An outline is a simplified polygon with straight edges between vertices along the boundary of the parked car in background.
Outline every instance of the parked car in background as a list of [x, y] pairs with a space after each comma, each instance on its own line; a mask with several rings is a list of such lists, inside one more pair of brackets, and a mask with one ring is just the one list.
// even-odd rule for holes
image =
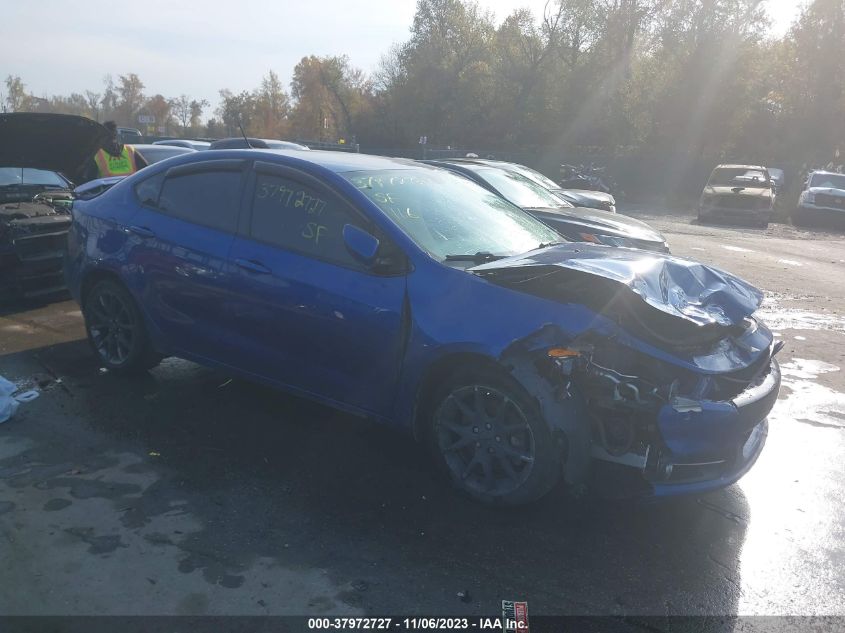
[[576, 166], [565, 164], [561, 164], [559, 169], [560, 177], [558, 186], [564, 189], [587, 190], [610, 193], [617, 189], [617, 185], [608, 175], [605, 167], [598, 167], [593, 164], [586, 166], [582, 165]]
[[645, 223], [627, 216], [591, 208], [576, 208], [533, 180], [512, 169], [472, 161], [443, 159], [422, 162], [455, 172], [470, 179], [514, 204], [522, 208], [569, 240], [644, 249], [660, 252], [668, 252], [669, 248], [665, 238], [657, 231]]
[[233, 150], [193, 153], [143, 169], [92, 200], [76, 202], [67, 258], [69, 287], [82, 308], [87, 334], [100, 363], [110, 371], [125, 372], [153, 367], [164, 355], [176, 355], [288, 390], [405, 430], [429, 446], [435, 461], [461, 491], [483, 502], [515, 505], [536, 500], [563, 480], [580, 489], [603, 467], [615, 470], [614, 492], [638, 495], [697, 494], [732, 484], [753, 465], [767, 438], [766, 416], [777, 398], [780, 379], [773, 334], [752, 316], [763, 300], [760, 291], [728, 273], [668, 255], [582, 243], [559, 244], [557, 233], [500, 196], [455, 173], [411, 161], [339, 152]]
[[806, 183], [805, 188], [800, 195], [797, 207], [792, 214], [793, 223], [800, 225], [822, 220], [845, 221], [845, 174], [826, 171], [814, 171], [809, 174]]
[[207, 141], [201, 141], [189, 139], [165, 139], [156, 141], [152, 144], [157, 145], [165, 145], [170, 146], [183, 147], [200, 151], [209, 149], [211, 143]]
[[35, 298], [53, 294], [65, 288], [62, 267], [68, 231], [71, 222], [70, 205], [73, 197], [70, 190], [73, 186], [66, 174], [75, 174], [109, 135], [105, 128], [88, 118], [69, 115], [33, 113], [0, 114], [0, 300], [16, 297]]
[[612, 194], [599, 191], [567, 189], [563, 189], [551, 179], [540, 172], [520, 164], [490, 160], [476, 160], [475, 162], [514, 171], [537, 183], [573, 206], [585, 208], [593, 208], [614, 213], [616, 212], [616, 201]]
[[137, 144], [143, 142], [143, 136], [140, 130], [135, 128], [123, 127], [117, 127], [118, 141], [123, 144]]
[[771, 180], [766, 166], [730, 165], [718, 165], [713, 171], [703, 191], [699, 202], [698, 213], [699, 221], [716, 220], [749, 222], [763, 227], [767, 227], [773, 212], [775, 196], [775, 183]]
[[131, 146], [144, 158], [148, 165], [179, 155], [187, 153], [191, 153], [197, 150], [185, 147], [167, 145], [151, 144], [140, 144]]
[[783, 191], [786, 183], [786, 179], [784, 170], [777, 168], [767, 167], [767, 170], [771, 179], [775, 186], [775, 193], [776, 195]]
[[215, 150], [224, 149], [245, 149], [249, 148], [266, 149], [278, 149], [309, 150], [307, 146], [291, 142], [272, 139], [261, 139], [248, 137], [249, 145], [244, 137], [230, 137], [232, 138], [221, 139], [211, 142], [209, 149]]

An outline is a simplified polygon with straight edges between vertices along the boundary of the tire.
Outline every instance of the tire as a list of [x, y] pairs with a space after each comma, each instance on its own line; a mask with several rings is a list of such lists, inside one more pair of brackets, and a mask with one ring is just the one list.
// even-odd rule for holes
[[83, 313], [89, 342], [100, 363], [109, 370], [117, 373], [128, 374], [146, 371], [157, 365], [161, 359], [151, 345], [142, 316], [132, 296], [124, 286], [114, 280], [103, 280], [96, 283], [83, 299]]
[[537, 500], [552, 490], [561, 479], [561, 453], [548, 425], [542, 418], [534, 401], [516, 381], [502, 372], [489, 369], [463, 370], [454, 373], [435, 389], [427, 422], [428, 440], [435, 460], [440, 468], [460, 491], [485, 504], [512, 506], [530, 503]]

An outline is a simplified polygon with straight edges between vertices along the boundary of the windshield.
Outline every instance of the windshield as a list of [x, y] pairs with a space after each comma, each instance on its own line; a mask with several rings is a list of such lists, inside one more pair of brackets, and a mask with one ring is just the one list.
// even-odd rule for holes
[[56, 172], [38, 169], [26, 168], [5, 167], [0, 169], [0, 186], [15, 185], [31, 185], [67, 187], [66, 181]]
[[360, 190], [422, 248], [441, 261], [449, 255], [484, 253], [509, 256], [536, 249], [540, 244], [563, 241], [558, 234], [528, 214], [500, 197], [465, 178], [443, 169], [414, 169], [350, 172], [343, 175]]
[[517, 165], [513, 164], [509, 168], [549, 190], [555, 190], [560, 189], [560, 186], [551, 179], [540, 172], [522, 165]]
[[736, 168], [723, 168], [714, 170], [711, 176], [708, 184], [712, 186], [729, 186], [734, 185], [738, 186], [764, 188], [769, 186], [769, 179], [767, 175], [764, 171], [758, 169]]
[[486, 181], [494, 187], [506, 198], [511, 202], [522, 208], [559, 208], [564, 206], [557, 197], [542, 186], [533, 181], [515, 172], [492, 168], [482, 168], [475, 171]]
[[817, 173], [812, 175], [810, 186], [813, 187], [828, 188], [845, 189], [845, 174], [827, 174]]

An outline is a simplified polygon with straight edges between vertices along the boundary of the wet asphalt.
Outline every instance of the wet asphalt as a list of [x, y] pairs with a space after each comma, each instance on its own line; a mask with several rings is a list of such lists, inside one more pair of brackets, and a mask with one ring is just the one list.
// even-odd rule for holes
[[753, 470], [738, 484], [719, 492], [657, 505], [570, 498], [560, 489], [532, 507], [506, 511], [483, 508], [455, 494], [429, 467], [425, 453], [406, 436], [310, 402], [172, 358], [143, 378], [120, 378], [101, 370], [83, 338], [81, 315], [73, 301], [0, 308], [0, 375], [41, 393], [0, 430], [0, 614], [496, 614], [502, 599], [527, 600], [532, 614], [691, 615], [845, 615], [845, 292], [845, 240], [841, 234], [801, 231], [778, 224], [768, 230], [696, 226], [686, 216], [641, 215], [665, 233], [674, 252], [728, 269], [768, 291], [763, 312], [783, 342], [784, 388], [771, 418], [768, 444]]

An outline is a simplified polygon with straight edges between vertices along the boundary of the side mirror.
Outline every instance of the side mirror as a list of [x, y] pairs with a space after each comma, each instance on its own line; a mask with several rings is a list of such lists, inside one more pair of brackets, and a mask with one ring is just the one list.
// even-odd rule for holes
[[375, 264], [380, 241], [377, 238], [360, 228], [350, 224], [346, 224], [343, 229], [343, 237], [346, 248], [355, 259], [368, 266]]

